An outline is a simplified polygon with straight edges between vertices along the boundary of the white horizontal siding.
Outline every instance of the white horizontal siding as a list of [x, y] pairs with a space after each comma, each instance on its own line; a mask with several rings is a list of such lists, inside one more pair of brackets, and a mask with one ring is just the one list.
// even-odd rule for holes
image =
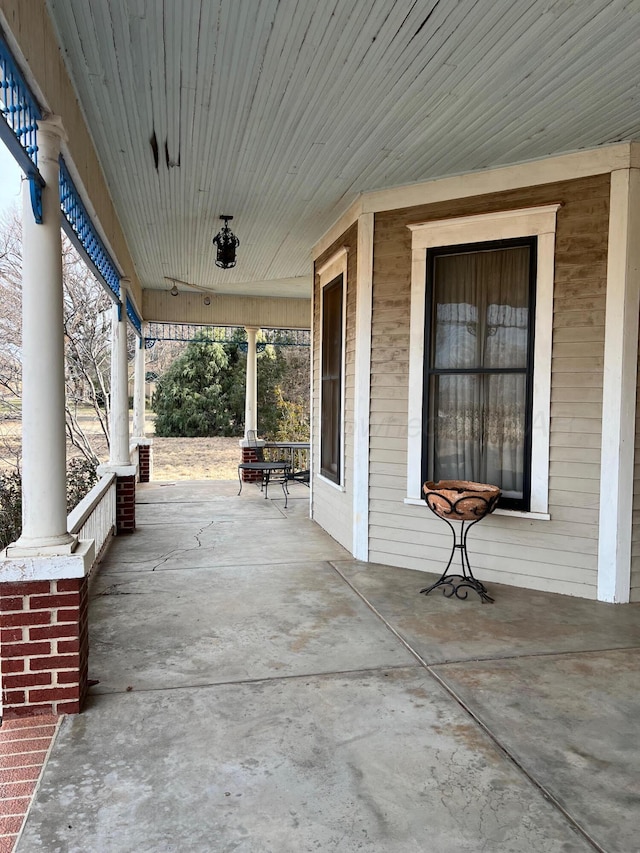
[[[638, 374], [638, 386], [636, 398], [636, 422], [635, 445], [634, 485], [632, 528], [631, 557], [630, 602], [640, 602], [640, 368]], [[639, 369], [640, 367], [640, 341], [639, 343]]]
[[[512, 564], [508, 578], [502, 569], [496, 570], [495, 564], [482, 555], [471, 552], [471, 559], [477, 575], [486, 583], [505, 583], [530, 589], [558, 593], [591, 599], [595, 599], [596, 575], [566, 568], [562, 565], [535, 564], [523, 561], [517, 552], [510, 561]], [[430, 551], [425, 552], [423, 548], [407, 548], [400, 554], [395, 550], [388, 549], [386, 541], [378, 542], [370, 542], [371, 554], [376, 554], [375, 561], [384, 564], [438, 574], [443, 570], [444, 560], [436, 561], [429, 559]], [[563, 579], [560, 590], [558, 579], [561, 575]]]
[[337, 541], [350, 552], [352, 551], [353, 537], [350, 515], [345, 515], [347, 500], [346, 494], [333, 488], [316, 477], [314, 481], [313, 492], [313, 519]]
[[[515, 194], [500, 200], [501, 209], [564, 201], [558, 213], [554, 318], [549, 498], [551, 522], [499, 515], [485, 520], [470, 533], [469, 546], [472, 564], [484, 581], [506, 583], [592, 598], [596, 597], [604, 320], [609, 178], [597, 178]], [[426, 507], [406, 505], [406, 431], [421, 426], [408, 423], [409, 299], [410, 249], [404, 235], [407, 223], [496, 210], [498, 202], [490, 198], [466, 202], [377, 215], [374, 251], [373, 346], [371, 389], [370, 510], [370, 557], [371, 561], [440, 573], [450, 553], [450, 532], [442, 522], [432, 517]]]
[[344, 481], [339, 489], [318, 476], [320, 468], [320, 382], [321, 370], [320, 291], [317, 277], [314, 285], [313, 346], [314, 383], [312, 401], [313, 447], [313, 465], [312, 518], [351, 553], [353, 549], [353, 484], [355, 347], [356, 281], [357, 247], [357, 227], [352, 227], [316, 264], [317, 269], [340, 248], [347, 247], [346, 320], [344, 347], [345, 368], [344, 415]]

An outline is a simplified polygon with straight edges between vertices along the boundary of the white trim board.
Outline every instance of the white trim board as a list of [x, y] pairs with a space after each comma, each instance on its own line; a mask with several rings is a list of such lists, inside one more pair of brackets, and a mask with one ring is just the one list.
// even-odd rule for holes
[[356, 292], [355, 345], [354, 431], [353, 464], [353, 557], [363, 561], [368, 561], [369, 493], [369, 445], [370, 423], [371, 351], [373, 282], [373, 249], [374, 217], [371, 212], [358, 217], [358, 230]]
[[426, 252], [430, 248], [533, 236], [538, 236], [537, 251], [536, 309], [535, 318], [531, 478], [531, 513], [548, 514], [550, 413], [551, 409], [551, 375], [556, 214], [560, 203], [538, 207], [517, 209], [417, 224], [406, 226], [412, 231], [412, 257], [408, 413], [407, 472], [407, 498], [417, 500], [421, 498], [418, 472], [422, 469], [422, 439], [426, 270]]
[[314, 439], [315, 418], [314, 405], [315, 371], [314, 372], [315, 358], [315, 302], [316, 298], [315, 277], [312, 285], [311, 300], [310, 339], [309, 366], [310, 371], [309, 392], [309, 435], [310, 439], [309, 460], [309, 506], [308, 510], [310, 519], [314, 518], [314, 476], [315, 472], [314, 459], [315, 448]]
[[640, 296], [640, 169], [627, 169], [612, 173], [611, 178], [604, 351], [600, 506], [599, 515], [598, 566], [597, 600], [617, 603], [628, 602], [630, 597], [632, 525], [633, 505], [639, 314]]
[[[319, 306], [320, 310], [319, 323], [319, 338], [320, 374], [318, 378], [319, 384], [319, 404], [320, 426], [318, 434], [318, 478], [329, 485], [341, 491], [345, 491], [345, 417], [346, 351], [347, 284], [347, 267], [348, 247], [342, 247], [336, 252], [320, 267], [316, 270], [316, 274], [319, 278], [320, 290]], [[338, 484], [321, 474], [322, 445], [322, 354], [323, 340], [322, 336], [323, 322], [323, 306], [322, 289], [342, 275], [342, 332], [341, 377], [340, 472]]]

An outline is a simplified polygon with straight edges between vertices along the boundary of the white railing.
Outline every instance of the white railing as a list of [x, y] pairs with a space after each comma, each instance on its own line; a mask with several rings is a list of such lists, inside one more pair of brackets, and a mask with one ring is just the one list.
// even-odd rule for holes
[[135, 466], [138, 471], [139, 459], [139, 455], [138, 444], [135, 440], [130, 442], [129, 451], [130, 464]]
[[93, 539], [95, 543], [95, 557], [96, 563], [105, 545], [115, 529], [116, 519], [116, 474], [109, 474], [102, 477], [68, 516], [68, 529], [70, 533], [77, 534], [79, 539]]

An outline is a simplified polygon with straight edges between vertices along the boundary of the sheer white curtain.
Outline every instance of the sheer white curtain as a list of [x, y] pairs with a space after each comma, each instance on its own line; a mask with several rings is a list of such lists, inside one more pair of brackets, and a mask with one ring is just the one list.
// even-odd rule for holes
[[[530, 247], [523, 246], [436, 256], [434, 263], [434, 305], [431, 340], [431, 367], [437, 370], [469, 370], [478, 372], [433, 374], [430, 383], [431, 444], [432, 476], [436, 479], [464, 479], [500, 485], [506, 497], [520, 498], [523, 494], [523, 482], [528, 336]], [[482, 373], [484, 369], [521, 368], [522, 373]]]

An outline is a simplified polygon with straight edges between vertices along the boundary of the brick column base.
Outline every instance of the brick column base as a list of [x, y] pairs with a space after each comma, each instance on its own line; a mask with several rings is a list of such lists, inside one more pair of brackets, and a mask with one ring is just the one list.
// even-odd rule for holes
[[138, 447], [139, 482], [146, 483], [150, 481], [151, 461], [151, 445], [142, 445], [141, 443]]
[[117, 476], [116, 483], [116, 531], [117, 535], [134, 532], [136, 527], [135, 510], [135, 476]]
[[[241, 447], [242, 457], [241, 462], [251, 462], [262, 461], [262, 448], [250, 447]], [[262, 480], [262, 471], [241, 470], [242, 482], [260, 483]]]
[[24, 581], [0, 583], [0, 610], [1, 674], [3, 705], [3, 714], [7, 719], [43, 715], [75, 714], [80, 713], [88, 688], [88, 580], [84, 577], [79, 579]]

